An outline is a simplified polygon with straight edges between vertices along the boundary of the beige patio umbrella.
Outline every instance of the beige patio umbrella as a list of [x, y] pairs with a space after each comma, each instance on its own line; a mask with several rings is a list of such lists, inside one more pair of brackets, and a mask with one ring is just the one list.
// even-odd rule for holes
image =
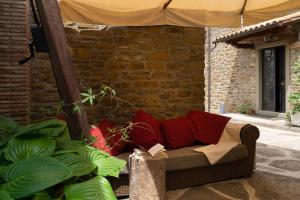
[[108, 25], [135, 26], [160, 25], [165, 24], [164, 15], [164, 11], [162, 8], [165, 2], [166, 1], [160, 0], [60, 0], [59, 3], [61, 13], [63, 20], [83, 23], [94, 24]]
[[161, 25], [196, 26], [210, 26], [233, 27], [237, 27], [241, 26], [241, 15], [243, 15], [243, 21], [244, 25], [248, 25], [289, 14], [300, 10], [300, 0], [59, 0], [61, 13], [64, 20], [85, 23], [109, 25], [134, 26]]
[[244, 24], [247, 25], [255, 24], [259, 22], [279, 17], [299, 11], [300, 11], [300, 0], [247, 0], [247, 2], [243, 13], [244, 19]]

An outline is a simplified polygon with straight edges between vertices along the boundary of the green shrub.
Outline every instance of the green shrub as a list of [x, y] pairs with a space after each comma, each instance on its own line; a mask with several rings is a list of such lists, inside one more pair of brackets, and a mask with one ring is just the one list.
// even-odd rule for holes
[[237, 112], [244, 114], [252, 114], [253, 112], [253, 106], [249, 104], [243, 104], [241, 105], [236, 108]]
[[111, 200], [116, 199], [115, 195], [108, 181], [105, 177], [110, 176], [118, 177], [120, 171], [126, 163], [125, 162], [87, 145], [80, 141], [70, 140], [68, 129], [65, 122], [58, 120], [48, 120], [40, 123], [30, 124], [23, 126], [19, 125], [11, 119], [0, 116], [0, 200], [21, 199], [46, 199], [87, 200], [91, 199], [96, 200]]
[[298, 112], [300, 112], [300, 92], [296, 92], [298, 93], [294, 93], [290, 95], [288, 99], [292, 107], [292, 111], [291, 109], [292, 114], [294, 114]]

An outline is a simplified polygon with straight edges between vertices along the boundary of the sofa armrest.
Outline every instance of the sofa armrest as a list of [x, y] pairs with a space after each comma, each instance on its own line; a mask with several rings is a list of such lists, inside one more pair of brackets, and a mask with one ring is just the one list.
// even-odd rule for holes
[[259, 137], [260, 133], [258, 128], [255, 126], [248, 124], [241, 129], [240, 136], [243, 145], [244, 144], [246, 146], [248, 153], [248, 157], [245, 161], [243, 168], [245, 176], [251, 176], [255, 167], [256, 141]]
[[260, 134], [259, 129], [255, 126], [248, 124], [244, 126], [241, 130], [240, 134], [241, 140], [243, 144], [247, 144], [249, 142], [254, 142], [258, 139]]

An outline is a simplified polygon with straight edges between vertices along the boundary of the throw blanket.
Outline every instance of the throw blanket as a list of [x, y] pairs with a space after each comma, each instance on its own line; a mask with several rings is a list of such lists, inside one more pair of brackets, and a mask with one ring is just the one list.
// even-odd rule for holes
[[232, 122], [229, 121], [225, 127], [223, 131], [222, 135], [218, 143], [205, 146], [194, 149], [193, 148], [194, 151], [204, 153], [208, 159], [208, 160], [212, 166], [216, 163], [224, 156], [233, 148], [238, 145], [241, 144], [240, 133], [241, 129], [246, 125], [242, 123]]

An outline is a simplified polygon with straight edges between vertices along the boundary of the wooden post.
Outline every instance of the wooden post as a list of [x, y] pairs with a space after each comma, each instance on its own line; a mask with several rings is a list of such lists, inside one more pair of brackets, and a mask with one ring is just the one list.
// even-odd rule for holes
[[88, 131], [88, 125], [84, 109], [81, 114], [77, 113], [73, 113], [73, 107], [72, 103], [80, 101], [80, 93], [79, 86], [73, 66], [73, 62], [68, 49], [68, 45], [66, 36], [57, 0], [36, 0], [36, 5], [39, 13], [42, 26], [43, 26], [49, 50], [49, 53], [57, 85], [61, 100], [65, 103], [64, 110], [67, 115], [67, 121], [70, 132], [73, 139], [79, 139], [82, 134], [86, 134]]

